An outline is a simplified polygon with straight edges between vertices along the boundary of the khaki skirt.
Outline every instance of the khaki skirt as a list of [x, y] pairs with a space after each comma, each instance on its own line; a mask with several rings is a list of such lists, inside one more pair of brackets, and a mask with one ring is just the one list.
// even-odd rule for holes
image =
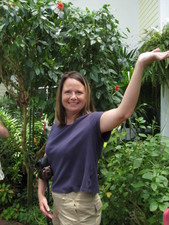
[[78, 192], [77, 193], [73, 192], [66, 194], [54, 193], [52, 192], [53, 199], [54, 203], [54, 214], [53, 225], [100, 225], [101, 221], [101, 211], [102, 205], [100, 197], [98, 194], [94, 194]]

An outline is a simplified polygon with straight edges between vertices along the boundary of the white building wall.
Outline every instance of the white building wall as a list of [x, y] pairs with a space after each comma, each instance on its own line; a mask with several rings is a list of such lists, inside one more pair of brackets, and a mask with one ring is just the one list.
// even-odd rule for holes
[[149, 31], [153, 28], [155, 28], [159, 27], [159, 18], [160, 14], [159, 9], [159, 0], [139, 0], [139, 35], [141, 39], [145, 34], [145, 31]]
[[[169, 90], [166, 85], [163, 91], [163, 89], [161, 86], [161, 132], [162, 136], [164, 136], [169, 137]], [[163, 94], [164, 91], [164, 96]]]
[[160, 21], [160, 28], [161, 28], [167, 23], [169, 23], [169, 1], [167, 0], [159, 0], [159, 4], [160, 8], [159, 6]]

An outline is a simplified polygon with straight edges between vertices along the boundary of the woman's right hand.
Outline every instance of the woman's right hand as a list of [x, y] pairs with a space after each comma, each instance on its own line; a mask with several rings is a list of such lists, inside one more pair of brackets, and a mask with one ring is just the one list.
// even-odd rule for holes
[[53, 215], [54, 214], [50, 213], [50, 210], [46, 197], [45, 197], [46, 183], [45, 181], [39, 178], [38, 187], [38, 196], [40, 209], [43, 213], [46, 216], [52, 219], [53, 219]]
[[39, 203], [40, 209], [43, 213], [43, 214], [51, 219], [53, 219], [53, 215], [54, 214], [50, 213], [50, 209], [46, 198], [45, 196], [41, 196], [39, 199]]

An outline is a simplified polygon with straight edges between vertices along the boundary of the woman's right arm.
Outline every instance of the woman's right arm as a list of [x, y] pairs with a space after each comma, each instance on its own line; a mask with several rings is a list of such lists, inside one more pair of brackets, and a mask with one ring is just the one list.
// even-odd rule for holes
[[46, 198], [45, 196], [46, 186], [47, 186], [45, 181], [39, 178], [38, 187], [38, 196], [40, 209], [43, 213], [46, 216], [52, 219], [53, 219], [53, 215], [50, 213], [50, 209]]

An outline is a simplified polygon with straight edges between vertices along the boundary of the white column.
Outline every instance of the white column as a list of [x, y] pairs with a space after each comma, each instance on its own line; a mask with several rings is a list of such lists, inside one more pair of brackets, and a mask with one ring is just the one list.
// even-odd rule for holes
[[161, 132], [162, 136], [164, 136], [169, 137], [169, 88], [165, 85], [164, 89], [164, 91], [162, 86], [161, 88]]
[[[164, 87], [164, 90], [162, 86], [161, 87], [161, 132], [162, 136], [164, 136], [169, 137], [169, 89], [166, 84]], [[169, 23], [169, 1], [167, 0], [159, 0], [160, 8], [160, 28], [162, 29], [163, 26], [167, 23]]]

